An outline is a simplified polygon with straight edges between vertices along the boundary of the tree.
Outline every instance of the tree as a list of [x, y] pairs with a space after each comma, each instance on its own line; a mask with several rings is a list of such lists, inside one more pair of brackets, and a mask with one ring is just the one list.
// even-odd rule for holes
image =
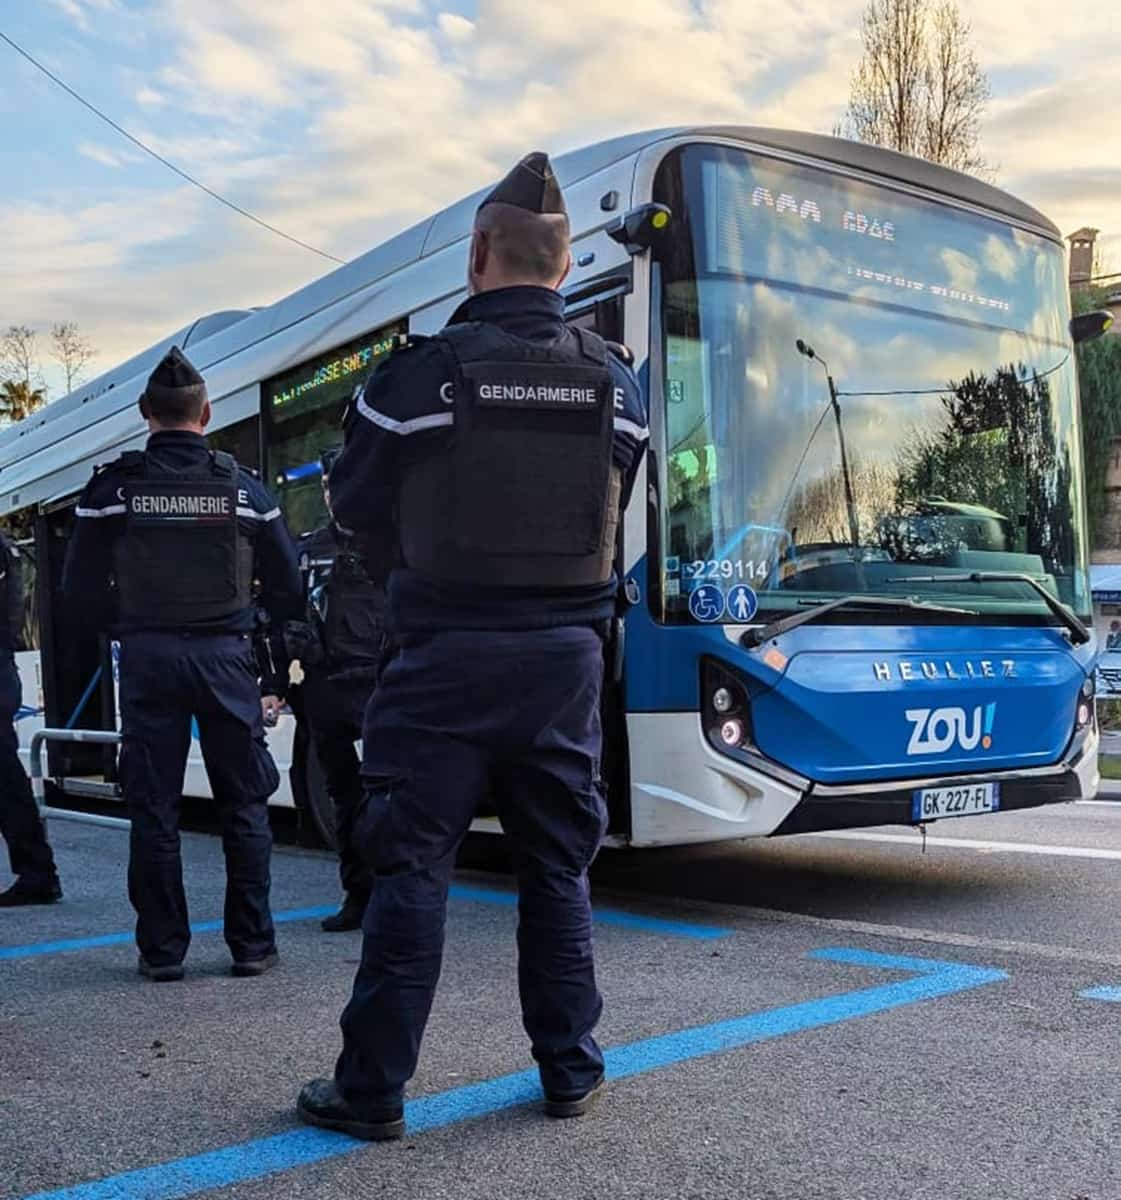
[[887, 147], [956, 169], [984, 175], [991, 171], [979, 151], [980, 124], [990, 95], [989, 86], [970, 44], [970, 27], [953, 0], [871, 0], [861, 22], [863, 54], [851, 80], [849, 105], [835, 132], [852, 139]]
[[[1092, 548], [1098, 546], [1105, 529], [1108, 505], [1106, 478], [1115, 440], [1121, 433], [1121, 334], [1110, 334], [1077, 346], [1077, 356], [1082, 422], [1082, 435], [1086, 486], [1089, 542]], [[1076, 313], [1102, 308], [1106, 297], [1100, 288], [1076, 292], [1072, 299]]]
[[35, 331], [28, 326], [12, 324], [0, 336], [0, 377], [22, 384], [28, 395], [44, 388], [39, 360]]
[[21, 421], [46, 403], [46, 393], [43, 387], [33, 388], [23, 380], [8, 380], [0, 385], [0, 419], [13, 423]]
[[[1065, 575], [1074, 559], [1072, 490], [1075, 473], [1069, 446], [1060, 444], [1056, 434], [1051, 380], [1012, 362], [990, 374], [972, 373], [958, 383], [951, 382], [942, 398], [943, 420], [939, 428], [918, 431], [900, 452], [897, 499], [901, 508], [936, 512], [944, 503], [987, 508], [1012, 531], [1014, 544], [1002, 549], [1041, 557], [1048, 572]], [[950, 520], [944, 541], [928, 541], [924, 554], [945, 557], [961, 537]]]
[[80, 383], [86, 367], [97, 354], [93, 346], [80, 330], [77, 324], [71, 321], [53, 324], [50, 335], [52, 357], [62, 366], [66, 381], [66, 392], [70, 393]]

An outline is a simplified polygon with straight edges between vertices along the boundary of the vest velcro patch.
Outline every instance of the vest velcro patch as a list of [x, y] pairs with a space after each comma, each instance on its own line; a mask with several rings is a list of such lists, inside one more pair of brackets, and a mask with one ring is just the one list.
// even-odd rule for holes
[[509, 364], [484, 363], [465, 365], [464, 374], [473, 392], [475, 404], [481, 407], [531, 409], [578, 412], [596, 411], [605, 399], [605, 374], [603, 370], [578, 364], [537, 364], [520, 362]]
[[227, 485], [192, 482], [170, 483], [155, 483], [145, 480], [126, 489], [127, 518], [131, 521], [140, 523], [211, 524], [236, 520], [237, 499], [235, 490]]

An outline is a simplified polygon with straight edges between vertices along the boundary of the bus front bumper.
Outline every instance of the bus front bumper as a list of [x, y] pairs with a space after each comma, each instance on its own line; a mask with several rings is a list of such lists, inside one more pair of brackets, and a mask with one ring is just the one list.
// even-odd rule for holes
[[1092, 728], [1072, 747], [1064, 761], [1053, 766], [1019, 771], [993, 772], [975, 776], [958, 776], [901, 781], [897, 783], [841, 788], [812, 784], [798, 805], [774, 832], [774, 836], [894, 824], [913, 824], [912, 809], [915, 791], [943, 787], [967, 787], [972, 784], [997, 783], [1000, 787], [1000, 812], [1004, 812], [1093, 798], [1097, 793], [1100, 781], [1098, 762], [1099, 735]]
[[1038, 768], [864, 783], [838, 787], [823, 785], [782, 770], [774, 774], [760, 758], [758, 767], [718, 754], [703, 736], [697, 714], [632, 715], [629, 720], [632, 755], [652, 769], [632, 779], [631, 830], [620, 842], [636, 846], [658, 846], [771, 836], [886, 825], [913, 825], [913, 801], [916, 790], [984, 783], [1000, 784], [1000, 812], [1094, 798], [1100, 783], [1098, 764], [1099, 735], [1093, 726], [1078, 736], [1060, 763]]

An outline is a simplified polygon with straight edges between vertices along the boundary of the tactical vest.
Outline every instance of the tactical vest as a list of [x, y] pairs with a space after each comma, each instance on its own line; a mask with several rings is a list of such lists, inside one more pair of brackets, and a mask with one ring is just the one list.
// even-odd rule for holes
[[363, 663], [373, 663], [380, 660], [384, 629], [385, 592], [371, 581], [360, 557], [350, 547], [342, 546], [336, 551], [317, 611], [320, 621], [321, 637], [328, 665], [332, 669]]
[[171, 472], [142, 452], [130, 452], [121, 457], [125, 475], [123, 493], [126, 510], [123, 535], [114, 544], [114, 568], [121, 620], [156, 628], [173, 628], [183, 624], [217, 621], [234, 615], [250, 606], [253, 565], [253, 542], [241, 531], [238, 518], [238, 465], [231, 455], [211, 451], [208, 461], [189, 471]]
[[425, 454], [403, 468], [398, 525], [405, 564], [437, 579], [482, 586], [564, 588], [606, 583], [611, 577], [621, 493], [621, 474], [613, 465], [614, 388], [605, 341], [589, 331], [572, 327], [557, 345], [545, 346], [514, 337], [493, 325], [475, 322], [447, 327], [438, 337], [457, 362], [454, 384], [454, 432], [441, 449], [425, 447]]

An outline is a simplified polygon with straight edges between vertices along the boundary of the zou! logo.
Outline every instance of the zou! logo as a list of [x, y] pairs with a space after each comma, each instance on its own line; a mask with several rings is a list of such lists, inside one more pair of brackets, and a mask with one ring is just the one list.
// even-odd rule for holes
[[974, 751], [979, 745], [985, 750], [992, 748], [996, 703], [973, 708], [971, 714], [961, 707], [949, 707], [934, 709], [911, 709], [906, 711], [906, 718], [914, 725], [907, 751], [908, 756], [939, 754], [957, 747], [965, 751]]

